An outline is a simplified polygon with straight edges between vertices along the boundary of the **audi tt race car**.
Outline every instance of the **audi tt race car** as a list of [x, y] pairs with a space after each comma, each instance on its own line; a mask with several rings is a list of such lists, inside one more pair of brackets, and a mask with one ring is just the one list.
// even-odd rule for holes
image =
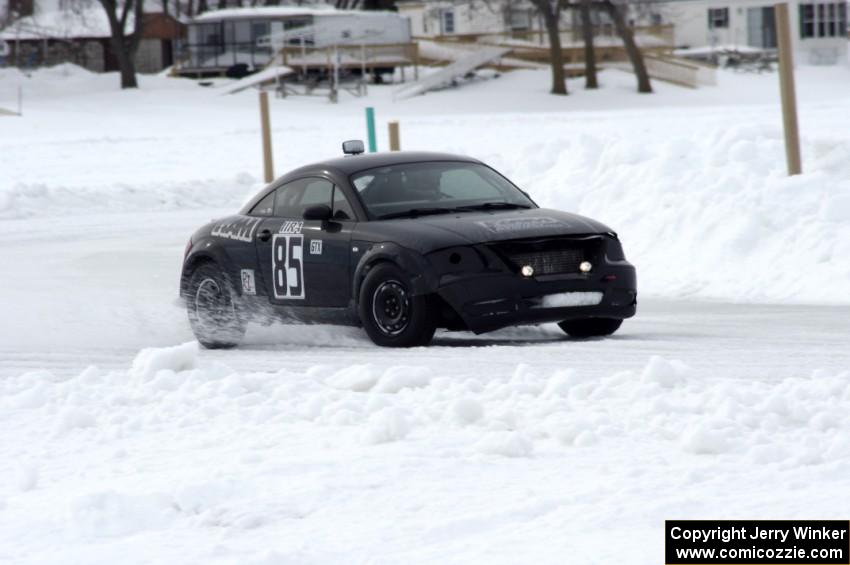
[[196, 231], [187, 244], [179, 292], [186, 303], [191, 326], [199, 342], [209, 348], [233, 347], [242, 340], [248, 320], [360, 325], [377, 345], [405, 347], [428, 344], [437, 328], [482, 333], [513, 325], [555, 322], [570, 336], [582, 337], [612, 335], [636, 310], [636, 276], [634, 267], [627, 261], [616, 233], [597, 221], [561, 211], [539, 208], [526, 193], [484, 163], [471, 158], [441, 153], [407, 152], [364, 154], [362, 141], [344, 142], [345, 156], [296, 169], [271, 183], [233, 216], [215, 220]]

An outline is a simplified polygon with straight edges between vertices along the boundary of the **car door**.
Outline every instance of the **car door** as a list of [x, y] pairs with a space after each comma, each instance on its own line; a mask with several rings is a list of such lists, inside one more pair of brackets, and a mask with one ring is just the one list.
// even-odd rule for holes
[[[350, 270], [350, 239], [355, 220], [344, 196], [329, 179], [318, 177], [307, 177], [283, 184], [274, 191], [274, 203], [272, 213], [261, 222], [255, 239], [257, 259], [269, 299], [274, 304], [290, 306], [342, 307], [347, 305], [351, 297]], [[327, 205], [333, 212], [330, 220], [304, 220], [304, 209], [318, 204]]]

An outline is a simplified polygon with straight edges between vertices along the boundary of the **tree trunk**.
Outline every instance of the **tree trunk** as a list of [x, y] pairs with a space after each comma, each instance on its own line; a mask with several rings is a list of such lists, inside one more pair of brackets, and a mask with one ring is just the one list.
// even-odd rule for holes
[[[120, 7], [120, 17], [118, 13], [119, 7], [115, 0], [98, 0], [106, 13], [110, 28], [110, 43], [114, 55], [118, 62], [122, 89], [138, 87], [136, 76], [135, 59], [142, 33], [144, 22], [143, 0], [125, 0], [124, 5]], [[126, 25], [131, 8], [133, 12], [134, 24], [133, 30], [128, 36], [125, 32]]]
[[585, 75], [585, 89], [594, 89], [598, 88], [595, 52], [594, 43], [594, 35], [593, 24], [591, 16], [591, 0], [581, 0], [580, 9], [581, 21], [584, 45]]
[[622, 40], [626, 51], [634, 70], [638, 83], [638, 92], [643, 93], [651, 93], [652, 89], [648, 73], [640, 50], [636, 44], [631, 30], [627, 25], [621, 9], [610, 0], [604, 0], [602, 5], [608, 12], [611, 16], [618, 34]]
[[136, 54], [131, 54], [128, 49], [124, 48], [125, 49], [114, 49], [114, 52], [118, 60], [121, 80], [121, 88], [124, 89], [138, 87], [136, 76], [134, 56]]
[[568, 95], [565, 75], [562, 49], [559, 32], [560, 12], [557, 5], [554, 5], [546, 0], [535, 0], [535, 3], [542, 14], [548, 37], [550, 46], [550, 56], [552, 75], [552, 86], [551, 93], [558, 95]]

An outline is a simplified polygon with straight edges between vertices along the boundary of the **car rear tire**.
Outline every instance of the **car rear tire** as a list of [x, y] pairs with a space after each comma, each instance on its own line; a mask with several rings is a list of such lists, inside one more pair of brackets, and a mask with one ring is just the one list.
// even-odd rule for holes
[[190, 276], [186, 300], [189, 320], [193, 333], [200, 344], [209, 349], [221, 349], [234, 347], [240, 343], [246, 331], [238, 315], [234, 298], [236, 294], [228, 278], [215, 263], [204, 263], [195, 269]]
[[616, 332], [622, 324], [623, 319], [599, 318], [588, 318], [590, 319], [569, 320], [560, 322], [558, 325], [565, 333], [572, 337], [580, 337], [578, 338], [591, 337], [607, 336]]
[[382, 263], [371, 269], [366, 276], [361, 287], [359, 299], [359, 314], [361, 322], [366, 332], [375, 344], [386, 347], [410, 347], [427, 345], [433, 337], [436, 327], [430, 296], [423, 295], [411, 295], [412, 287], [408, 278], [397, 266], [387, 263]]

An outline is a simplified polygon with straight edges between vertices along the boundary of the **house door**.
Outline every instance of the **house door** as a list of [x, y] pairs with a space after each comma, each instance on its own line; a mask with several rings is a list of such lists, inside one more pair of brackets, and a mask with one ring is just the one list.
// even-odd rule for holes
[[774, 9], [771, 7], [759, 7], [757, 8], [749, 8], [747, 12], [747, 23], [748, 45], [754, 47], [766, 49], [772, 49], [777, 47]]

